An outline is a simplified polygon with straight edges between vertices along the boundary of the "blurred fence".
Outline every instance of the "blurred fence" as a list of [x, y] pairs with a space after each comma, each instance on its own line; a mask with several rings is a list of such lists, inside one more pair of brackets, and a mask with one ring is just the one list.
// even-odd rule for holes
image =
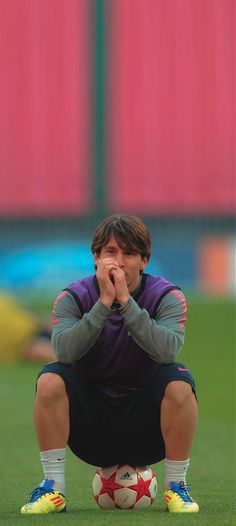
[[235, 293], [235, 167], [234, 0], [191, 0], [96, 0], [20, 0], [2, 0], [0, 6], [0, 63], [2, 74], [0, 90], [0, 289], [10, 290], [26, 298], [35, 297], [51, 300], [70, 281], [93, 272], [93, 263], [90, 251], [91, 236], [98, 221], [108, 214], [123, 211], [140, 215], [149, 225], [153, 238], [153, 254], [148, 268], [150, 272], [163, 274], [191, 293], [229, 295]]

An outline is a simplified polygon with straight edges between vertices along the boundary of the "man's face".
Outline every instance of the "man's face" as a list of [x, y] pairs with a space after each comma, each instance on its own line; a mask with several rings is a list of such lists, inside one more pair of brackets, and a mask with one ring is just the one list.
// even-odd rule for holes
[[136, 289], [139, 284], [140, 280], [140, 271], [144, 270], [148, 263], [147, 257], [142, 258], [139, 252], [134, 252], [119, 246], [115, 238], [111, 236], [106, 245], [102, 247], [100, 254], [95, 254], [94, 257], [95, 266], [99, 259], [109, 258], [114, 259], [119, 266], [124, 272], [126, 282], [129, 292], [131, 292]]

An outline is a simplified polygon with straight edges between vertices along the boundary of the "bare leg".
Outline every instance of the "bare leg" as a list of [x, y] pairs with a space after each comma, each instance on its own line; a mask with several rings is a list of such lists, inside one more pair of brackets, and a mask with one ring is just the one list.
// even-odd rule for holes
[[180, 381], [172, 381], [167, 385], [161, 407], [161, 427], [166, 449], [166, 457], [170, 460], [183, 460], [189, 458], [196, 426], [197, 416], [197, 403], [191, 387], [188, 383]]
[[69, 404], [64, 382], [62, 378], [58, 374], [52, 373], [46, 373], [39, 377], [34, 407], [34, 415], [35, 427], [40, 451], [45, 451], [55, 449], [65, 448], [68, 442], [69, 430]]

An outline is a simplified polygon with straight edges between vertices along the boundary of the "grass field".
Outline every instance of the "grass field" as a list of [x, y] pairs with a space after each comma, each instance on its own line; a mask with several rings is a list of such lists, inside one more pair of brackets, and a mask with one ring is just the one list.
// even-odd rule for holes
[[162, 489], [163, 463], [154, 466], [159, 486], [159, 490], [155, 504], [148, 511], [102, 511], [97, 507], [91, 492], [91, 480], [95, 469], [81, 462], [68, 451], [67, 460], [67, 485], [68, 513], [45, 516], [21, 516], [18, 509], [26, 502], [30, 490], [43, 478], [32, 421], [32, 411], [35, 377], [39, 367], [31, 364], [4, 365], [0, 367], [1, 463], [0, 522], [9, 525], [64, 525], [93, 526], [113, 525], [126, 526], [183, 525], [220, 526], [236, 524], [235, 503], [235, 429], [234, 425], [235, 409], [235, 309], [233, 302], [227, 301], [192, 300], [189, 304], [189, 319], [187, 329], [186, 345], [180, 359], [192, 369], [197, 383], [199, 403], [199, 422], [188, 475], [188, 481], [192, 488], [192, 494], [200, 506], [200, 513], [195, 515], [171, 515], [165, 512]]

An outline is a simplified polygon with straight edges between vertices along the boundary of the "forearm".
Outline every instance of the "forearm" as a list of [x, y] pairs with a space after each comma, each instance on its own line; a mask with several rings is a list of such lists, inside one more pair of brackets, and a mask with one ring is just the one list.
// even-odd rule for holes
[[184, 342], [184, 330], [180, 328], [178, 322], [166, 316], [160, 317], [156, 319], [151, 319], [148, 312], [144, 309], [141, 309], [135, 301], [131, 298], [126, 306], [121, 311], [128, 331], [136, 342], [155, 361], [159, 363], [172, 363], [175, 359], [181, 348]]
[[83, 315], [83, 316], [78, 319], [78, 314], [81, 315], [78, 311], [78, 307], [74, 305], [74, 313], [77, 312], [77, 317], [59, 317], [58, 322], [53, 331], [52, 340], [53, 347], [58, 360], [63, 363], [71, 363], [83, 357], [91, 348], [95, 343], [100, 334], [101, 330], [110, 314], [111, 310], [103, 305], [100, 300], [92, 307], [90, 312]]

